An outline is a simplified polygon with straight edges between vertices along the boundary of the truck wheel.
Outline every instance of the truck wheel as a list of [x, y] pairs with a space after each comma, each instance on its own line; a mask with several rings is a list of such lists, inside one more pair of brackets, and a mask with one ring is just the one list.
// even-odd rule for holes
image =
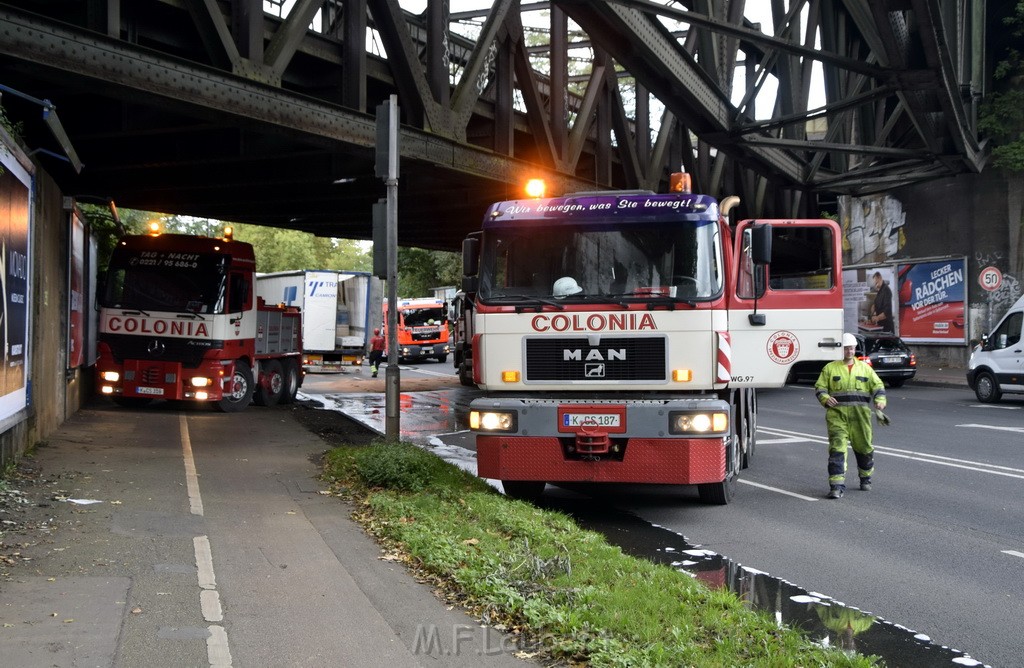
[[978, 374], [975, 379], [975, 390], [978, 400], [984, 403], [997, 403], [1001, 398], [1002, 392], [994, 375], [991, 372], [985, 371]]
[[113, 401], [120, 406], [128, 408], [141, 408], [146, 406], [153, 401], [151, 398], [143, 397], [126, 397], [121, 396], [113, 398]]
[[727, 505], [731, 500], [733, 495], [735, 483], [735, 476], [730, 476], [725, 481], [714, 483], [698, 484], [698, 491], [700, 500], [705, 503], [716, 505]]
[[459, 379], [461, 384], [468, 387], [476, 386], [473, 380], [472, 368], [470, 364], [465, 362], [459, 366], [458, 373]]
[[505, 495], [510, 498], [527, 501], [536, 501], [542, 494], [546, 484], [544, 481], [503, 480], [502, 485]]
[[248, 363], [243, 360], [236, 360], [233, 374], [223, 398], [215, 404], [216, 409], [223, 412], [239, 412], [245, 409], [251, 403], [254, 391], [252, 372]]
[[283, 374], [283, 387], [280, 399], [280, 404], [290, 404], [294, 402], [300, 385], [299, 365], [293, 360], [284, 360], [282, 364]]
[[263, 370], [260, 376], [260, 380], [254, 394], [254, 403], [263, 406], [273, 406], [279, 403], [283, 394], [285, 381], [281, 362], [277, 360], [268, 360], [263, 366]]
[[447, 355], [445, 354], [441, 354], [443, 355], [438, 355], [436, 358], [439, 363], [445, 363], [447, 359]]

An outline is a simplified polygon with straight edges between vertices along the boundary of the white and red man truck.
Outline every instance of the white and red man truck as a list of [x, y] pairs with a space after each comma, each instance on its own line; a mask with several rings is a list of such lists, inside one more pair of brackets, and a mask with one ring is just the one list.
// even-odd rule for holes
[[673, 179], [673, 193], [601, 192], [499, 202], [488, 208], [481, 230], [464, 241], [464, 291], [472, 306], [461, 311], [473, 320], [464, 352], [475, 383], [486, 393], [471, 403], [470, 426], [475, 433], [479, 476], [500, 480], [508, 495], [530, 499], [541, 493], [546, 483], [605, 482], [697, 485], [702, 501], [728, 504], [737, 476], [755, 454], [756, 388], [782, 387], [793, 362], [840, 358], [843, 317], [840, 228], [831, 220], [747, 220], [731, 226], [726, 216], [737, 198], [722, 200], [688, 192], [686, 174]]
[[98, 292], [99, 314], [98, 356], [96, 372], [98, 392], [125, 406], [142, 406], [156, 399], [210, 402], [218, 409], [230, 413], [245, 409], [252, 401], [264, 405], [293, 402], [302, 381], [300, 312], [296, 308], [267, 304], [255, 294], [255, 257], [251, 244], [232, 240], [229, 233], [222, 238], [155, 233], [122, 237], [114, 251]]

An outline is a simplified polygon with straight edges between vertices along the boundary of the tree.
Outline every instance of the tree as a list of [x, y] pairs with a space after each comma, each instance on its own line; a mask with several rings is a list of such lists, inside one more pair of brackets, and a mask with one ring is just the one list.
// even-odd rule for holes
[[407, 298], [431, 296], [431, 288], [460, 284], [462, 275], [461, 254], [444, 251], [434, 251], [416, 248], [400, 247], [398, 251], [398, 296]]
[[1016, 172], [1024, 172], [1024, 53], [1017, 48], [1024, 36], [1024, 0], [1018, 0], [1009, 15], [1001, 20], [1007, 27], [1009, 37], [1003, 59], [997, 62], [993, 76], [996, 90], [988, 97], [983, 105], [978, 128], [993, 140], [992, 165]]
[[261, 273], [305, 269], [323, 269], [341, 271], [369, 271], [372, 263], [368, 250], [355, 241], [321, 237], [300, 231], [254, 225], [239, 224], [235, 226], [235, 238], [252, 244], [255, 250], [257, 267]]

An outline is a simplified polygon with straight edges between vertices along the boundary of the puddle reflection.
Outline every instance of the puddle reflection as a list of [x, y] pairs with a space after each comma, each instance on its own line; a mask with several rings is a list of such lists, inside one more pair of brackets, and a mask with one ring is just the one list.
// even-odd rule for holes
[[746, 567], [716, 553], [690, 544], [679, 534], [651, 524], [633, 515], [608, 506], [595, 505], [593, 499], [543, 499], [538, 505], [570, 515], [583, 527], [603, 534], [609, 542], [619, 546], [627, 554], [670, 566], [713, 587], [726, 588], [738, 595], [749, 607], [773, 615], [777, 623], [800, 628], [819, 644], [865, 655], [879, 655], [885, 664], [910, 668], [933, 668], [939, 665], [980, 666], [984, 664], [958, 650], [934, 644], [929, 637], [839, 602], [826, 595], [807, 590], [758, 570]]

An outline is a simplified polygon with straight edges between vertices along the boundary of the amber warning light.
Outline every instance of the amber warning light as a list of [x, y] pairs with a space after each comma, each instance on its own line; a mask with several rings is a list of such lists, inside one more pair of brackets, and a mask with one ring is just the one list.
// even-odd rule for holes
[[670, 177], [670, 192], [688, 194], [692, 192], [691, 185], [691, 178], [689, 174], [681, 172], [677, 173], [672, 173]]
[[538, 179], [534, 178], [528, 180], [525, 186], [526, 195], [532, 198], [539, 198], [543, 197], [546, 191], [546, 185], [543, 179]]

